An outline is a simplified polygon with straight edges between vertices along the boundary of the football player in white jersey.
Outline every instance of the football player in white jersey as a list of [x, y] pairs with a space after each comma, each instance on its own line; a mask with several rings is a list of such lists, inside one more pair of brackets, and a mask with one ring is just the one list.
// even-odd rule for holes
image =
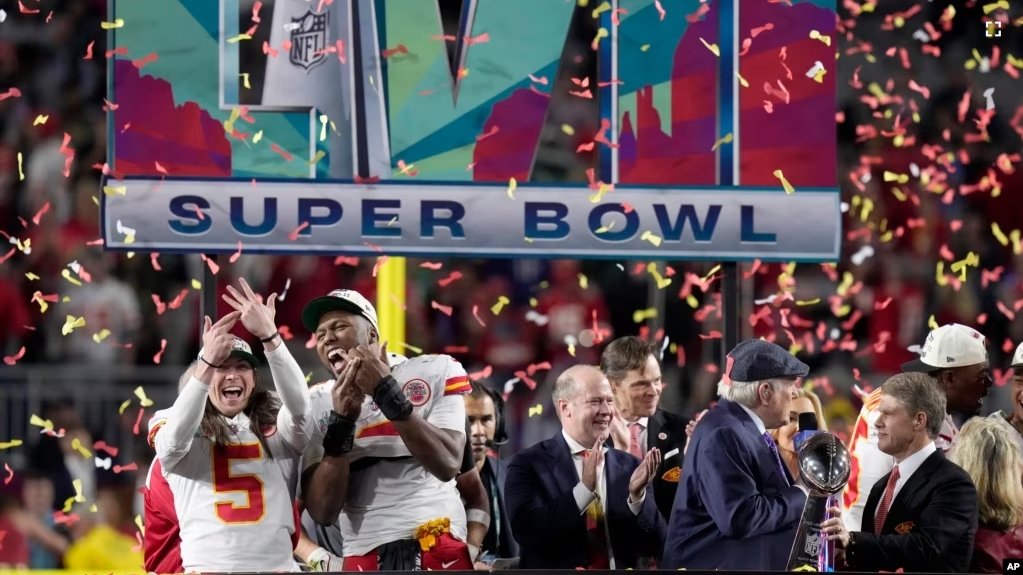
[[[206, 317], [203, 345], [192, 376], [171, 408], [157, 412], [150, 421], [149, 436], [171, 492], [180, 530], [181, 563], [185, 572], [297, 571], [292, 555], [297, 519], [293, 502], [298, 483], [301, 457], [313, 429], [309, 398], [303, 372], [281, 341], [274, 319], [274, 294], [263, 304], [242, 279], [241, 292], [229, 286], [225, 299], [235, 310], [214, 324]], [[248, 331], [261, 340], [282, 406], [265, 390], [259, 389], [255, 358], [248, 344], [228, 333], [239, 319]]]
[[465, 411], [462, 396], [472, 390], [466, 372], [456, 360], [443, 354], [389, 360], [385, 343], [381, 345], [375, 309], [363, 296], [351, 290], [337, 290], [310, 302], [303, 312], [303, 324], [315, 333], [319, 358], [338, 379], [333, 385], [319, 385], [310, 390], [313, 413], [320, 419], [305, 454], [303, 480], [304, 504], [314, 521], [326, 525], [338, 520], [343, 535], [344, 571], [406, 570], [473, 570], [473, 561], [466, 543], [466, 514], [455, 485], [465, 445]]

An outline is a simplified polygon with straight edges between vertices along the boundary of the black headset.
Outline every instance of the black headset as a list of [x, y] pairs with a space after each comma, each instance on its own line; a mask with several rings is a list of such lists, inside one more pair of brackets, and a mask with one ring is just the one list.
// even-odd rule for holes
[[506, 444], [509, 440], [505, 425], [505, 403], [500, 393], [484, 382], [474, 382], [474, 385], [481, 387], [484, 392], [493, 402], [495, 409], [495, 432], [494, 439], [488, 442], [488, 447], [494, 448]]

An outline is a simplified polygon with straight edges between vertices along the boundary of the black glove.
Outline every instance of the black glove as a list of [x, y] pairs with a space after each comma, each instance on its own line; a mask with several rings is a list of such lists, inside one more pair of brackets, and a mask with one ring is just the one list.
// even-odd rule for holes
[[349, 452], [353, 449], [356, 429], [356, 423], [354, 419], [331, 411], [328, 420], [327, 430], [323, 440], [324, 456], [338, 456], [343, 455]]
[[389, 374], [379, 382], [374, 389], [373, 398], [375, 403], [385, 417], [391, 421], [399, 421], [407, 419], [413, 413], [413, 405], [405, 395], [397, 381]]

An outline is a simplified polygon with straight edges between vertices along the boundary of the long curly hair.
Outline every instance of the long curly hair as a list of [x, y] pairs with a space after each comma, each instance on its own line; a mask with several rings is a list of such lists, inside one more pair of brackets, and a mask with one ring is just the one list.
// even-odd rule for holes
[[[253, 368], [254, 390], [242, 412], [250, 419], [250, 429], [258, 438], [266, 458], [272, 460], [273, 456], [263, 429], [276, 425], [277, 416], [280, 406], [279, 401], [272, 396], [269, 391], [263, 388], [262, 378], [258, 370]], [[227, 444], [233, 443], [232, 438], [234, 434], [228, 425], [227, 421], [207, 397], [204, 413], [200, 426], [200, 433], [212, 442], [214, 449], [223, 450]]]

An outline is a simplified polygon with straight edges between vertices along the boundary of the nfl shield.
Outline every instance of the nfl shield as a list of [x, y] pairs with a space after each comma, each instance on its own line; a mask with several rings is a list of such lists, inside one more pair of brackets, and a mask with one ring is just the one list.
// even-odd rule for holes
[[291, 63], [308, 70], [326, 60], [328, 40], [329, 11], [325, 11], [321, 14], [317, 14], [310, 10], [303, 16], [298, 18], [292, 18], [291, 46], [289, 56]]

